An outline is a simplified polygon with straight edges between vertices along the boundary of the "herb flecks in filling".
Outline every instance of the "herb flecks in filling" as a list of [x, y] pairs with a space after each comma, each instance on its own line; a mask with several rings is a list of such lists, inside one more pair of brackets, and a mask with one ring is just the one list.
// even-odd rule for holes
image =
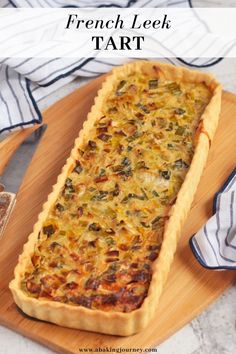
[[152, 264], [158, 257], [161, 247], [165, 224], [168, 219], [169, 211], [175, 200], [190, 165], [194, 151], [194, 136], [202, 114], [211, 97], [211, 93], [203, 83], [198, 84], [168, 81], [154, 69], [153, 72], [127, 75], [114, 85], [113, 90], [104, 103], [102, 112], [90, 132], [88, 141], [78, 150], [78, 157], [67, 178], [64, 186], [42, 227], [37, 245], [21, 286], [28, 296], [60, 302], [72, 305], [107, 311], [129, 312], [140, 307], [147, 294], [152, 275]]

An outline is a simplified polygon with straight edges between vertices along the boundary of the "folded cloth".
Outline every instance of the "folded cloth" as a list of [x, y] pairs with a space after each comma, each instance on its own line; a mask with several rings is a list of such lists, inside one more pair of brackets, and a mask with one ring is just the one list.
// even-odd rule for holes
[[190, 240], [190, 246], [194, 255], [203, 267], [211, 269], [232, 269], [236, 270], [236, 168], [235, 168], [219, 192], [215, 195], [213, 203], [213, 215], [207, 222]]
[[[21, 127], [25, 127], [43, 121], [37, 104], [40, 100], [60, 87], [73, 80], [76, 76], [93, 77], [109, 71], [113, 66], [121, 64], [130, 59], [120, 58], [106, 58], [95, 57], [91, 58], [5, 58], [0, 61], [0, 133]], [[216, 269], [236, 269], [236, 202], [234, 196], [236, 189], [236, 169], [232, 174], [214, 200], [214, 215], [200, 231], [190, 239], [191, 248], [198, 261], [205, 267]], [[49, 0], [0, 0], [0, 7], [118, 7], [187, 7], [193, 4], [188, 0], [111, 0]], [[211, 72], [215, 70], [222, 81], [223, 77], [227, 83], [229, 76], [225, 71], [225, 66], [222, 67], [222, 58], [189, 58], [188, 60], [179, 58], [166, 58], [162, 60], [176, 65], [180, 63], [185, 66], [192, 66], [206, 69], [211, 65]], [[198, 25], [202, 25], [201, 21], [196, 17]], [[231, 80], [236, 73], [230, 72]]]
[[[92, 58], [2, 58], [0, 61], [0, 133], [11, 130], [29, 126], [42, 121], [42, 117], [37, 104], [40, 100], [60, 87], [73, 80], [76, 76], [93, 77], [104, 73], [110, 70], [116, 65], [119, 65], [130, 59], [122, 58], [101, 58], [97, 56]], [[168, 7], [191, 7], [192, 3], [188, 0], [112, 0], [9, 0], [0, 0], [0, 7], [8, 8], [9, 7], [100, 7]], [[219, 73], [223, 73], [221, 62], [223, 58], [191, 58], [185, 59], [167, 58], [162, 60], [177, 65], [181, 62], [181, 65], [205, 68], [216, 64]], [[204, 38], [205, 28], [201, 20], [196, 15], [195, 22], [193, 21], [192, 26], [201, 30], [202, 35]], [[157, 51], [157, 58], [160, 56]]]

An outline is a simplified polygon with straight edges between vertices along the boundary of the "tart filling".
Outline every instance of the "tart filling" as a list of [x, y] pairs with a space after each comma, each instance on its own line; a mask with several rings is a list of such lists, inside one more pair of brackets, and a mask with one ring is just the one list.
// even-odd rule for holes
[[27, 267], [21, 285], [22, 290], [30, 297], [108, 311], [130, 312], [140, 307], [147, 294], [152, 276], [152, 264], [158, 256], [161, 246], [165, 227], [170, 209], [174, 202], [190, 165], [194, 152], [194, 139], [203, 113], [212, 96], [210, 89], [203, 83], [168, 81], [154, 66], [150, 72], [131, 73], [115, 85], [105, 100], [102, 115], [98, 117], [94, 125], [90, 130], [89, 140], [85, 141], [78, 150], [78, 158], [67, 177], [64, 186], [50, 211], [38, 236], [31, 262]]

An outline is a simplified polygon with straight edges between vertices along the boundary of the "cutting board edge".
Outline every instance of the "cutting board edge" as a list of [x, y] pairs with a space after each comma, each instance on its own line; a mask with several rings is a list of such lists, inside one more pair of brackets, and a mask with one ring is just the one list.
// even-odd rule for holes
[[[68, 351], [63, 347], [55, 347], [55, 344], [45, 339], [45, 337], [36, 338], [32, 333], [27, 332], [20, 328], [13, 328], [14, 323], [12, 322], [10, 326], [6, 321], [4, 325], [5, 326], [34, 340], [41, 344], [45, 345], [54, 351], [56, 349], [60, 353], [76, 353], [73, 351]], [[197, 311], [192, 312], [193, 316], [190, 316], [187, 321], [182, 321], [178, 327], [174, 328], [170, 331], [164, 336], [159, 340], [157, 345], [161, 343], [172, 334], [176, 332], [176, 330], [181, 328], [187, 323], [198, 315], [207, 307], [217, 299], [222, 293], [224, 291], [232, 285], [234, 281], [229, 281], [229, 283], [224, 287], [223, 291], [219, 291], [218, 295], [211, 299], [201, 307], [198, 307]], [[93, 87], [93, 82], [90, 83], [76, 90], [50, 107], [43, 111], [43, 115], [47, 116], [47, 115], [51, 114], [50, 111], [65, 100], [67, 100], [71, 97], [78, 96], [78, 91], [82, 90], [86, 87], [88, 88]], [[236, 94], [229, 92], [224, 92], [225, 99], [231, 101], [232, 98], [232, 103], [236, 105]], [[5, 321], [1, 321], [1, 313], [0, 315], [0, 323], [3, 323]], [[101, 77], [98, 79], [101, 80]], [[0, 297], [1, 299], [1, 294]], [[155, 345], [157, 344], [152, 344]]]

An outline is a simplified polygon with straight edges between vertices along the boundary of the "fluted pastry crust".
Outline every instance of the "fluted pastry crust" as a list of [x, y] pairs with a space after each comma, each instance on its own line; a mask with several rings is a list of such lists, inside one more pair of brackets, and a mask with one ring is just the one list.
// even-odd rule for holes
[[[95, 103], [90, 112], [77, 139], [69, 157], [52, 191], [43, 207], [33, 231], [24, 247], [23, 253], [20, 255], [18, 263], [15, 269], [15, 278], [11, 281], [10, 286], [15, 302], [26, 314], [39, 319], [49, 321], [63, 326], [110, 334], [126, 336], [136, 333], [145, 327], [154, 315], [163, 286], [166, 280], [183, 224], [187, 216], [204, 167], [206, 162], [210, 144], [216, 129], [220, 112], [221, 98], [221, 86], [211, 75], [183, 68], [157, 62], [138, 61], [140, 62], [133, 62], [113, 70], [112, 75], [107, 78], [95, 99]], [[102, 112], [102, 106], [109, 94], [124, 76], [134, 72], [138, 75], [140, 71], [149, 71], [154, 65], [168, 80], [180, 82], [203, 83], [212, 91], [212, 97], [203, 114], [196, 134], [196, 142], [194, 156], [184, 181], [178, 193], [175, 204], [171, 207], [169, 220], [166, 222], [163, 240], [159, 256], [153, 263], [153, 274], [148, 293], [140, 308], [127, 313], [112, 311], [107, 312], [99, 309], [88, 309], [83, 307], [29, 297], [22, 289], [21, 284], [25, 271], [33, 253], [37, 242], [39, 233], [51, 207], [55, 202], [63, 186], [72, 166], [78, 158], [78, 149], [89, 137], [89, 133], [95, 122]]]

